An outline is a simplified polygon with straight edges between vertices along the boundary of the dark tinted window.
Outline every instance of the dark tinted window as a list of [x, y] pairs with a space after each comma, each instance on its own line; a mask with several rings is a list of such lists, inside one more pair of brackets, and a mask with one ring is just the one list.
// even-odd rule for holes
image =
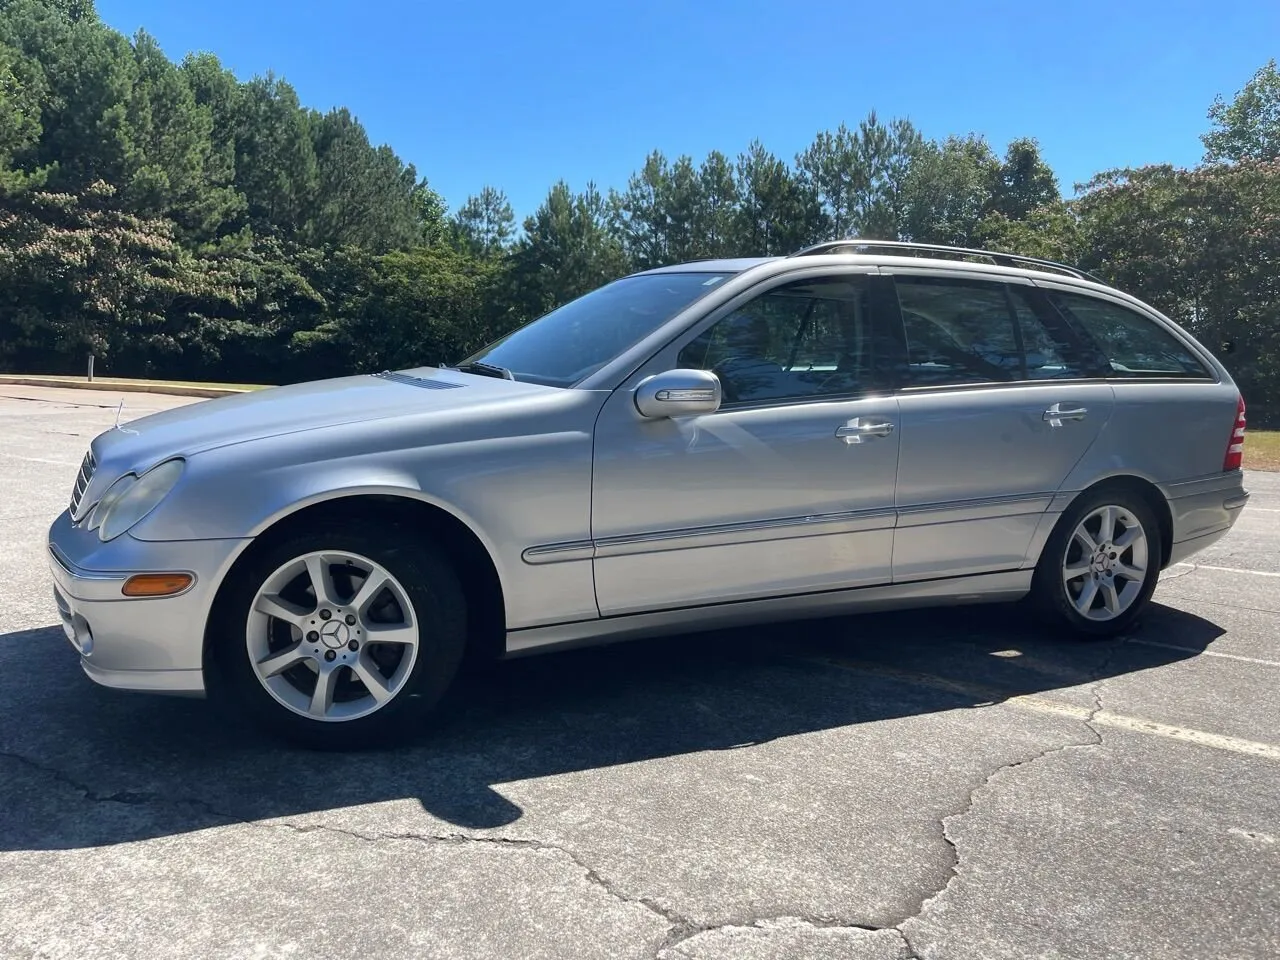
[[1014, 316], [1003, 284], [942, 278], [900, 276], [895, 280], [905, 330], [908, 354], [908, 383], [912, 385], [934, 385], [1013, 381], [1023, 379], [1023, 357], [1018, 342]]
[[510, 370], [515, 379], [555, 386], [572, 386], [628, 349], [723, 281], [727, 274], [674, 272], [627, 277], [601, 287], [543, 316], [469, 358]]
[[1016, 285], [1006, 286], [1022, 337], [1026, 364], [1025, 380], [1070, 379], [1096, 375], [1097, 361], [1091, 364], [1083, 354], [1080, 345], [1060, 318], [1051, 314], [1053, 310], [1041, 301], [1038, 312], [1029, 296], [1030, 291]]
[[1090, 363], [1084, 355], [1079, 340], [1062, 317], [1025, 287], [994, 281], [902, 276], [895, 279], [908, 349], [907, 385], [930, 386], [1081, 378], [1089, 375], [1098, 362]]
[[1173, 336], [1152, 320], [1128, 308], [1112, 302], [1083, 295], [1048, 291], [1050, 301], [1098, 343], [1111, 367], [1112, 375], [1125, 378], [1158, 377], [1205, 377], [1210, 376], [1201, 363]]
[[856, 394], [871, 390], [876, 351], [869, 315], [865, 277], [797, 282], [776, 289], [749, 302], [711, 326], [680, 351], [678, 366], [714, 371], [721, 379], [726, 403], [775, 401]]

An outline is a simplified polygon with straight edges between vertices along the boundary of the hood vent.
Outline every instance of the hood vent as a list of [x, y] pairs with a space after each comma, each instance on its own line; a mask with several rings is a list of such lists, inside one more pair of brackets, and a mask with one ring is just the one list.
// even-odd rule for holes
[[421, 378], [402, 373], [386, 371], [372, 375], [382, 379], [420, 388], [438, 390], [461, 388], [466, 384], [435, 378]]

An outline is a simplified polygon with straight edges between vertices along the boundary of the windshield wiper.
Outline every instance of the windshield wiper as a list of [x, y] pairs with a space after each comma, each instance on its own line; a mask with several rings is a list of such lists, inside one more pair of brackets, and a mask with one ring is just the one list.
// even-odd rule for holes
[[461, 372], [475, 373], [479, 375], [514, 381], [515, 377], [509, 369], [480, 361], [471, 361], [459, 365], [455, 368]]

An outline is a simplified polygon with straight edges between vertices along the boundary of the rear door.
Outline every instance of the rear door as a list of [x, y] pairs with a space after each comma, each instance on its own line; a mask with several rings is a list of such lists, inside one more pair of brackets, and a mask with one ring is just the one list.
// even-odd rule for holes
[[899, 516], [894, 546], [893, 575], [895, 582], [1013, 569], [1023, 566], [1039, 520], [1072, 470], [1101, 433], [1113, 411], [1113, 391], [1097, 369], [1097, 359], [1031, 284], [1018, 278], [976, 279], [970, 274], [942, 271], [898, 272], [894, 277], [908, 359], [898, 400], [902, 431], [896, 499]]
[[1117, 465], [1159, 483], [1173, 483], [1220, 475], [1226, 439], [1234, 429], [1238, 391], [1231, 383], [1220, 383], [1210, 367], [1161, 323], [1121, 299], [1036, 280], [1053, 306], [1098, 345], [1117, 402], [1104, 449], [1093, 451], [1089, 459], [1104, 466]]

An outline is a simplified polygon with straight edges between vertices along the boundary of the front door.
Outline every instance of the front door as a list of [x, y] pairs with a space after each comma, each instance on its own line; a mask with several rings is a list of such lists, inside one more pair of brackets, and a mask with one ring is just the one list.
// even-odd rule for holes
[[[853, 272], [817, 275], [807, 270], [804, 279], [781, 283], [731, 302], [646, 364], [606, 402], [596, 427], [592, 514], [597, 600], [603, 616], [829, 590], [890, 581], [898, 442], [898, 401], [884, 389], [885, 343], [870, 276]], [[647, 420], [637, 412], [632, 391], [643, 377], [676, 367], [712, 370], [721, 380], [725, 401], [715, 414]]]
[[1091, 353], [1028, 284], [936, 274], [895, 276], [908, 353], [907, 373], [900, 393], [901, 445], [897, 490], [898, 522], [893, 562], [894, 582], [1013, 569], [1023, 566], [1039, 520], [1064, 482], [1109, 420], [1114, 403], [1111, 385], [1097, 378]]

